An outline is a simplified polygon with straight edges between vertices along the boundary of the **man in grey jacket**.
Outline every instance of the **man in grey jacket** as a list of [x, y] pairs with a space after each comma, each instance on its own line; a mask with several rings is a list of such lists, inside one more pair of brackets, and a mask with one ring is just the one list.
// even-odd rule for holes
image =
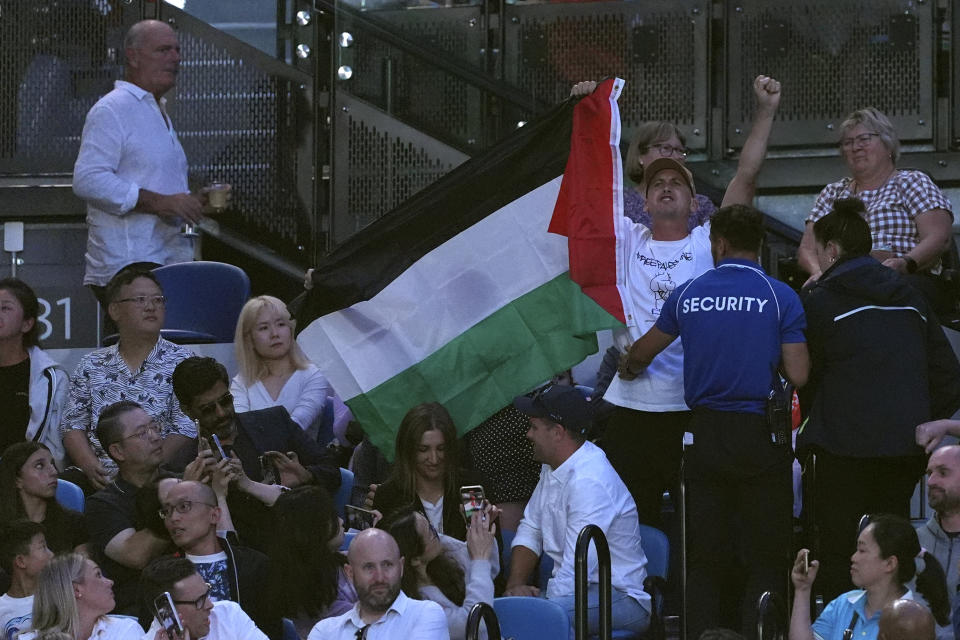
[[[951, 602], [951, 612], [955, 609], [958, 603], [957, 587], [960, 580], [958, 573], [958, 562], [960, 562], [960, 446], [950, 445], [935, 450], [930, 457], [927, 468], [928, 503], [935, 513], [917, 532], [922, 547], [935, 556], [942, 566], [947, 578], [947, 587]], [[955, 636], [951, 626], [937, 628], [937, 640], [951, 639]]]

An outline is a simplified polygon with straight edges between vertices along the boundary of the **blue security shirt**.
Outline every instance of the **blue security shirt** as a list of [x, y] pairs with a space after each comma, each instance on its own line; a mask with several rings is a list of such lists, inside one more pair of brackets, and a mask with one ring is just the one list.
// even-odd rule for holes
[[789, 286], [769, 276], [755, 262], [739, 259], [725, 259], [714, 268], [678, 287], [667, 299], [656, 325], [664, 333], [681, 337], [684, 353], [684, 383], [686, 403], [692, 408], [700, 407], [722, 411], [764, 414], [774, 372], [781, 361], [781, 344], [804, 342], [805, 317], [799, 298]]

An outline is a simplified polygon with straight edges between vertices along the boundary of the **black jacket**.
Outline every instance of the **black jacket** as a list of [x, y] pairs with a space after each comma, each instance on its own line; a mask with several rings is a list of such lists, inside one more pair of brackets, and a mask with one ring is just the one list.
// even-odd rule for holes
[[929, 420], [950, 417], [960, 406], [960, 366], [937, 318], [924, 297], [895, 272], [866, 255], [841, 262], [828, 269], [815, 284], [801, 294], [807, 317], [807, 337], [812, 363], [810, 380], [801, 391], [801, 407], [809, 418], [798, 438], [798, 448], [819, 448], [838, 456], [861, 457], [921, 456], [923, 452], [915, 443], [915, 426]]

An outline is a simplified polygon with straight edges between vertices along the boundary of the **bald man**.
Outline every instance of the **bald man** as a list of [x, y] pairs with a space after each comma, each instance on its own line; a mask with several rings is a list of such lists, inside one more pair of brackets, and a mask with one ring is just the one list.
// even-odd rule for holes
[[936, 635], [936, 625], [932, 614], [924, 605], [912, 600], [900, 599], [890, 603], [883, 610], [879, 621], [878, 640], [934, 640]]
[[113, 90], [98, 101], [87, 114], [74, 171], [73, 190], [87, 205], [88, 237], [83, 284], [88, 285], [105, 307], [104, 286], [123, 267], [133, 264], [158, 265], [189, 261], [194, 257], [193, 239], [180, 233], [182, 222], [198, 222], [202, 217], [202, 199], [190, 193], [187, 178], [187, 159], [166, 110], [166, 94], [175, 86], [180, 65], [180, 47], [176, 33], [168, 24], [155, 20], [143, 20], [131, 26], [123, 42], [125, 57], [124, 80], [117, 81]]
[[[934, 514], [926, 523], [917, 530], [919, 540], [922, 547], [935, 556], [945, 571], [947, 580], [947, 591], [950, 596], [951, 610], [955, 609], [960, 602], [957, 592], [957, 588], [960, 577], [958, 570], [958, 561], [960, 557], [960, 496], [960, 446], [950, 445], [934, 450], [927, 463], [927, 486], [928, 502]], [[955, 637], [950, 627], [939, 627], [936, 636], [942, 640]]]
[[400, 590], [404, 562], [396, 542], [388, 533], [379, 529], [368, 529], [359, 533], [350, 545], [345, 570], [358, 595], [358, 601], [354, 608], [340, 616], [322, 620], [316, 624], [308, 636], [308, 640], [450, 640], [444, 611], [438, 603], [410, 599]]

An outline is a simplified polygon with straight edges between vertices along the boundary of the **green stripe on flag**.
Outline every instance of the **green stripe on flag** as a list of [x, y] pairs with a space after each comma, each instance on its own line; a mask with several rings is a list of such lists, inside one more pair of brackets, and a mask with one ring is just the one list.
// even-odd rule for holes
[[556, 374], [573, 366], [598, 350], [596, 331], [623, 326], [620, 322], [593, 301], [564, 273], [509, 303], [424, 359], [369, 391], [346, 402], [374, 444], [389, 458], [393, 458], [396, 431], [405, 413], [416, 404], [436, 400], [447, 408], [462, 435], [523, 393]]

